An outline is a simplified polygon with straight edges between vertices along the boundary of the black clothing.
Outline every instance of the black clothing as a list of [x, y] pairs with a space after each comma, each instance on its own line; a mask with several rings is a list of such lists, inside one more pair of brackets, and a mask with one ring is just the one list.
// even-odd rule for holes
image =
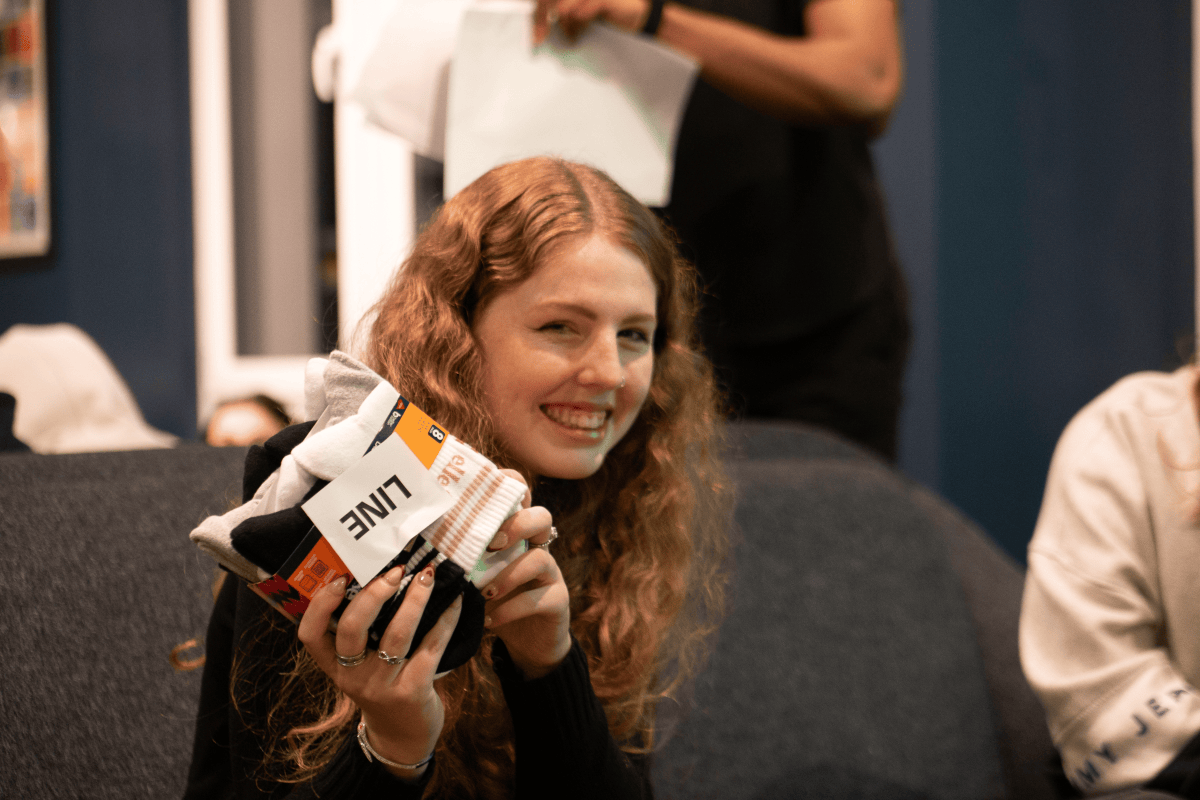
[[[696, 264], [707, 290], [701, 328], [704, 341], [737, 414], [801, 419], [827, 425], [894, 458], [896, 421], [909, 334], [906, 287], [887, 227], [883, 199], [876, 180], [866, 132], [850, 127], [795, 127], [744, 106], [701, 80], [697, 83], [683, 119], [677, 147], [671, 202], [662, 212], [682, 239], [684, 254]], [[734, 18], [782, 35], [803, 36], [805, 0], [687, 0], [694, 8]], [[772, 349], [785, 358], [766, 357]]]
[[13, 431], [15, 416], [16, 399], [13, 395], [0, 391], [0, 452], [30, 452], [31, 450], [26, 444], [17, 439]]
[[1171, 793], [1190, 800], [1200, 799], [1200, 734], [1196, 734], [1171, 762], [1151, 781], [1144, 787], [1149, 790], [1157, 790]]
[[[211, 618], [206, 641], [206, 657], [192, 763], [184, 800], [220, 798], [354, 798], [361, 800], [377, 797], [399, 800], [420, 798], [437, 765], [436, 760], [417, 784], [400, 781], [377, 761], [368, 762], [360, 749], [353, 729], [348, 729], [341, 748], [314, 782], [294, 786], [259, 776], [264, 749], [262, 725], [270, 709], [270, 696], [299, 645], [294, 628], [241, 582], [230, 575], [221, 590]], [[618, 749], [609, 732], [604, 710], [592, 689], [585, 655], [575, 641], [566, 660], [547, 677], [524, 681], [508, 658], [502, 641], [493, 645], [493, 662], [513, 718], [517, 756], [514, 797], [523, 800], [564, 797], [598, 798], [650, 798], [651, 793], [647, 760], [630, 758]], [[238, 660], [238, 709], [231, 702], [230, 680], [236, 652]]]

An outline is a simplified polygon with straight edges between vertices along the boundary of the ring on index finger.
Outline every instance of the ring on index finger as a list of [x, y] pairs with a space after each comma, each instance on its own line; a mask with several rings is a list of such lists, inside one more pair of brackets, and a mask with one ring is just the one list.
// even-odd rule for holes
[[531, 546], [543, 549], [548, 550], [550, 545], [557, 539], [559, 535], [555, 526], [550, 527], [549, 537], [546, 542], [538, 544], [534, 544]]

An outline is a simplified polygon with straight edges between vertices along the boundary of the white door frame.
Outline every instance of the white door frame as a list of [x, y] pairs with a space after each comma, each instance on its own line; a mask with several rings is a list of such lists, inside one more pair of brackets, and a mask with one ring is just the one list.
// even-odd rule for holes
[[[311, 356], [239, 356], [236, 347], [236, 308], [234, 266], [234, 229], [227, 0], [189, 0], [189, 23], [197, 379], [197, 421], [203, 423], [222, 400], [261, 392], [281, 400], [295, 419], [303, 414], [303, 367]], [[352, 353], [358, 351], [353, 338], [359, 320], [377, 298], [387, 278], [408, 251], [413, 237], [413, 175], [411, 150], [401, 139], [367, 124], [360, 107], [351, 102], [335, 102], [335, 147], [337, 220], [339, 347]], [[347, 44], [341, 51], [338, 72], [338, 96], [343, 97], [358, 75], [372, 36], [390, 9], [392, 0], [333, 0], [334, 21]]]

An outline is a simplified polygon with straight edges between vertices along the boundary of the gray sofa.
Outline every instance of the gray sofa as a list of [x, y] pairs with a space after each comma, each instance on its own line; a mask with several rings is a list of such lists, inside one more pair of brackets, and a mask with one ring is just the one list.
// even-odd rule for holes
[[732, 606], [708, 671], [697, 681], [691, 714], [655, 760], [659, 795], [676, 798], [1023, 798], [1032, 800], [1055, 797], [1048, 771], [1055, 757], [1040, 706], [1022, 677], [1017, 657], [1016, 628], [1023, 578], [1021, 570], [975, 526], [941, 500], [858, 447], [811, 427], [743, 423], [734, 429], [733, 465], [739, 488]]
[[[822, 431], [797, 425], [742, 424], [735, 427], [731, 462], [739, 489], [732, 603], [711, 660], [683, 703], [661, 706], [665, 742], [654, 756], [656, 792], [662, 798], [1052, 798], [1048, 769], [1054, 757], [1039, 707], [1019, 673], [1016, 655], [1016, 621], [1022, 578], [1020, 569], [960, 514], [870, 455]], [[203, 633], [211, 603], [213, 564], [188, 542], [186, 534], [201, 518], [237, 502], [243, 451], [192, 445], [174, 450], [61, 456], [0, 455], [0, 642], [0, 798], [161, 798], [178, 796], [186, 773], [199, 675], [176, 673], [167, 661], [172, 646]]]

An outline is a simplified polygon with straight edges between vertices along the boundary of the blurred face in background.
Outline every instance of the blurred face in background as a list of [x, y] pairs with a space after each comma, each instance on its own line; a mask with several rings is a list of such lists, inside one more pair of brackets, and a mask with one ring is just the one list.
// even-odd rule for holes
[[206, 430], [205, 442], [212, 446], [247, 446], [253, 444], [261, 444], [287, 425], [275, 414], [256, 401], [247, 399], [229, 402], [221, 405], [213, 415]]

